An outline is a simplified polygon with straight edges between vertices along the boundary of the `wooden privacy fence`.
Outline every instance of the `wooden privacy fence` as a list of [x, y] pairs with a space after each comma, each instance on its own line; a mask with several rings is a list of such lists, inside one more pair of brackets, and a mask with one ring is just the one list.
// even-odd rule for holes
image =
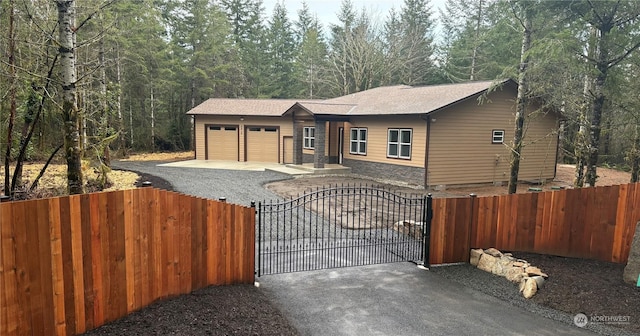
[[623, 185], [576, 189], [536, 193], [518, 194], [488, 197], [446, 198], [432, 200], [434, 215], [431, 229], [430, 264], [437, 264], [469, 261], [469, 248], [482, 248], [495, 247], [502, 250], [527, 252], [601, 260], [610, 262], [623, 263], [627, 261], [636, 224], [640, 219], [640, 183]]
[[0, 335], [75, 335], [126, 315], [160, 298], [182, 294], [210, 285], [254, 283], [255, 239], [255, 209], [151, 188], [138, 189], [0, 204]]

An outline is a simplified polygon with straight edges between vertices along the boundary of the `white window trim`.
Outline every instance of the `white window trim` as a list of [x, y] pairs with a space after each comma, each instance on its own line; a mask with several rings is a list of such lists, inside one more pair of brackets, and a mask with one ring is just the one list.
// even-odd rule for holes
[[[368, 134], [368, 129], [366, 128], [350, 128], [350, 133], [349, 152], [350, 154], [361, 155], [366, 155], [367, 140]], [[353, 143], [357, 143], [357, 151], [352, 151], [352, 145]], [[360, 139], [361, 131], [362, 131], [366, 132], [365, 133], [365, 139]], [[356, 133], [356, 139], [352, 139], [353, 131], [357, 132]], [[361, 144], [364, 144], [365, 150], [361, 150], [362, 147]]]
[[[303, 130], [303, 148], [306, 149], [315, 149], [315, 127], [304, 127]], [[312, 134], [314, 135], [309, 135]]]
[[[412, 129], [406, 128], [395, 128], [391, 129], [388, 129], [387, 140], [387, 157], [390, 158], [407, 159], [411, 160], [412, 144]], [[398, 142], [390, 142], [390, 134], [393, 130], [398, 132]], [[408, 143], [402, 142], [402, 132], [409, 132], [409, 137], [410, 139]], [[397, 155], [390, 155], [390, 145], [393, 144], [397, 145]], [[409, 146], [409, 155], [405, 156], [401, 155], [403, 146]]]
[[503, 144], [504, 142], [505, 135], [505, 131], [500, 129], [494, 129], [492, 132], [492, 144]]

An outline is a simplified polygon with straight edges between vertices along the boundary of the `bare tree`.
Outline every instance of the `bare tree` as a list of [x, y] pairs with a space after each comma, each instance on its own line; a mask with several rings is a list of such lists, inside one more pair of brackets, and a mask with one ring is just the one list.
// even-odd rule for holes
[[525, 2], [522, 6], [523, 17], [520, 21], [523, 28], [523, 37], [521, 47], [521, 57], [518, 75], [518, 87], [515, 120], [515, 129], [513, 142], [511, 150], [510, 175], [508, 186], [508, 194], [516, 193], [520, 164], [521, 156], [523, 145], [523, 130], [527, 107], [528, 82], [527, 77], [527, 71], [529, 64], [529, 58], [528, 53], [531, 46], [532, 24], [532, 11], [531, 4]]
[[640, 3], [616, 1], [610, 2], [599, 2], [587, 0], [588, 10], [583, 13], [583, 17], [588, 24], [597, 30], [595, 46], [596, 50], [595, 58], [588, 55], [582, 55], [593, 67], [595, 72], [592, 83], [590, 114], [588, 153], [586, 164], [585, 183], [591, 186], [595, 186], [597, 178], [597, 168], [602, 127], [603, 112], [605, 114], [605, 103], [607, 99], [605, 87], [610, 70], [619, 64], [640, 47], [640, 39], [633, 30], [635, 26], [633, 23], [640, 19]]
[[58, 17], [60, 64], [61, 78], [63, 94], [62, 95], [62, 107], [64, 127], [64, 148], [67, 165], [67, 172], [68, 190], [69, 194], [80, 194], [84, 193], [84, 189], [83, 176], [81, 166], [81, 159], [82, 155], [79, 130], [79, 111], [77, 105], [76, 83], [77, 81], [76, 70], [75, 47], [75, 35], [77, 27], [75, 25], [75, 0], [56, 0], [58, 12]]
[[5, 174], [4, 189], [4, 195], [11, 197], [12, 195], [12, 191], [10, 187], [10, 172], [11, 152], [13, 141], [13, 130], [17, 108], [16, 97], [16, 88], [15, 49], [15, 5], [13, 0], [10, 0], [9, 5], [9, 16], [8, 39], [8, 52], [9, 84], [9, 99], [10, 103], [7, 136], [7, 144], [4, 163]]

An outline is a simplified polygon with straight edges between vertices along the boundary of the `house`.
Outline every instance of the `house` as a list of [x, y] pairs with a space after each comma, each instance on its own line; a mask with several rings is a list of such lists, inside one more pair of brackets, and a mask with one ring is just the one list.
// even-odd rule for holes
[[[386, 179], [400, 180], [424, 187], [494, 183], [501, 184], [509, 179], [510, 144], [514, 133], [514, 120], [517, 85], [513, 80], [505, 80], [497, 83], [489, 81], [418, 87], [402, 85], [376, 88], [332, 99], [314, 100], [209, 99], [188, 112], [194, 118], [196, 159], [277, 162], [283, 164], [299, 164], [313, 162], [315, 168], [322, 168], [327, 163], [337, 163], [351, 168], [354, 173]], [[519, 179], [527, 181], [541, 181], [554, 179], [558, 146], [557, 132], [559, 119], [558, 113], [544, 110], [538, 103], [530, 105], [525, 125], [525, 145], [522, 155]]]

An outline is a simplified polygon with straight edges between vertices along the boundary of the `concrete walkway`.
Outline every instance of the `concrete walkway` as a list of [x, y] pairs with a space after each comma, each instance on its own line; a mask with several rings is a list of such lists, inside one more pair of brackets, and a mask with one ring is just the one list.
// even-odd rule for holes
[[297, 175], [312, 174], [313, 172], [306, 170], [298, 169], [277, 163], [259, 162], [246, 162], [217, 160], [189, 160], [187, 161], [182, 161], [160, 164], [157, 166], [166, 167], [191, 168], [216, 169], [228, 170], [247, 171], [271, 171], [283, 173], [290, 175]]
[[447, 280], [429, 271], [420, 269], [410, 263], [397, 263], [265, 276], [257, 279], [260, 283], [260, 287], [277, 305], [303, 335], [453, 335], [595, 335], [590, 331], [534, 314], [495, 298]]

